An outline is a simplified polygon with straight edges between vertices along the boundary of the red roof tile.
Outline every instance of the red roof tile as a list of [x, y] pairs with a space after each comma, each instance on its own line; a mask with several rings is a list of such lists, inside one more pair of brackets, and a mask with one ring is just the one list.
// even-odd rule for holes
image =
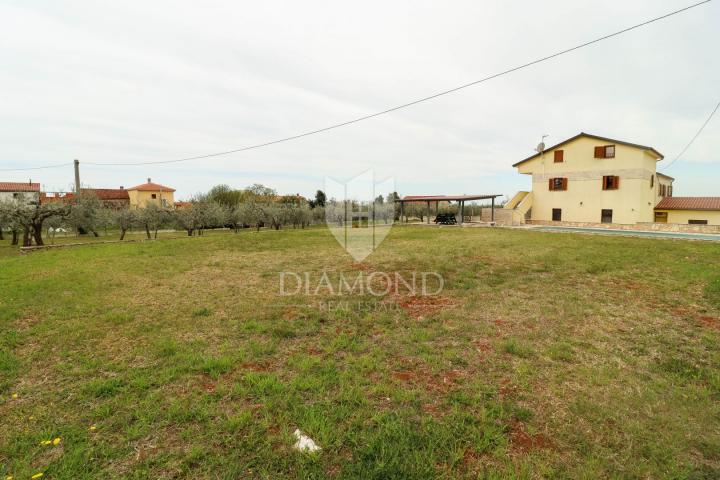
[[100, 200], [129, 200], [129, 195], [126, 189], [96, 189], [88, 188], [86, 189], [80, 189], [84, 192], [91, 192], [95, 194]]
[[149, 182], [144, 184], [143, 184], [127, 189], [127, 190], [150, 191], [156, 191], [173, 192], [176, 190], [172, 188], [155, 183]]
[[40, 183], [18, 182], [0, 182], [0, 191], [7, 192], [40, 192]]
[[656, 210], [720, 210], [720, 197], [665, 197], [655, 207]]

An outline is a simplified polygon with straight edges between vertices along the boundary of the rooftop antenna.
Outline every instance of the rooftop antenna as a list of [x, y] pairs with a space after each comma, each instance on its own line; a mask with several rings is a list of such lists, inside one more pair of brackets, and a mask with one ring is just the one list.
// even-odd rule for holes
[[537, 151], [535, 152], [541, 153], [545, 150], [545, 146], [544, 139], [549, 136], [548, 134], [544, 134], [541, 138], [541, 141], [537, 146], [535, 150]]

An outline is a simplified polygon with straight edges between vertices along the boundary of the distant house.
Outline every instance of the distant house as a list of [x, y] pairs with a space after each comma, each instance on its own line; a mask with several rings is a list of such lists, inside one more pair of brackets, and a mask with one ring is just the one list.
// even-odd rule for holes
[[159, 184], [153, 183], [149, 177], [146, 183], [127, 189], [129, 197], [130, 206], [134, 208], [143, 208], [152, 203], [162, 207], [169, 208], [174, 206], [174, 195], [175, 189]]
[[[82, 193], [94, 194], [102, 203], [105, 208], [116, 209], [122, 209], [130, 207], [130, 198], [127, 190], [122, 187], [118, 189], [109, 189], [81, 188]], [[70, 202], [76, 197], [75, 193], [44, 192], [40, 194], [40, 202], [43, 204], [63, 202]]]
[[673, 178], [656, 171], [657, 164], [664, 156], [652, 147], [584, 133], [575, 136], [537, 153], [513, 165], [520, 174], [532, 175], [532, 192], [519, 192], [504, 208], [518, 212], [514, 219], [539, 223], [556, 222], [582, 224], [618, 224], [663, 223], [720, 225], [720, 197], [673, 197]]
[[101, 201], [106, 208], [118, 209], [118, 210], [130, 207], [130, 196], [127, 189], [126, 191], [122, 186], [118, 189], [81, 189], [82, 192], [90, 192], [95, 194]]
[[40, 198], [40, 183], [24, 182], [0, 182], [0, 201], [9, 201], [14, 200], [26, 203], [38, 202]]

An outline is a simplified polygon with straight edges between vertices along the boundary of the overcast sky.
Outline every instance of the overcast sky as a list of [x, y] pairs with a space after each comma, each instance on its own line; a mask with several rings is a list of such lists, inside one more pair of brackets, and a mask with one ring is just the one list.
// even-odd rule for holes
[[[692, 0], [610, 0], [599, 7], [597, 0], [539, 1], [274, 1], [250, 2], [130, 1], [0, 1], [0, 168], [26, 167], [67, 162], [130, 162], [168, 160], [252, 145], [351, 119], [462, 84], [688, 5]], [[550, 61], [402, 111], [296, 141], [212, 159], [162, 166], [104, 167], [82, 165], [82, 182], [93, 187], [126, 187], [152, 180], [176, 188], [181, 199], [222, 182], [240, 188], [259, 181], [284, 193], [312, 194], [330, 176], [342, 181], [372, 167], [378, 180], [393, 176], [400, 194], [514, 193], [530, 186], [530, 178], [516, 173], [511, 164], [529, 155], [544, 133], [550, 145], [583, 131], [653, 146], [671, 160], [693, 136], [720, 98], [720, 0]], [[720, 195], [720, 113], [683, 158], [665, 172], [676, 177], [675, 195]], [[0, 172], [3, 181], [38, 180], [46, 190], [67, 190], [73, 178], [72, 167], [27, 172]]]

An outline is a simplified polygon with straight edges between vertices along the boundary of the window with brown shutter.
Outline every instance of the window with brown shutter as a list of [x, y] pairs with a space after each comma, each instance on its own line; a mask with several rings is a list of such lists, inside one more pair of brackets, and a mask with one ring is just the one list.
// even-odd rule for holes
[[596, 146], [594, 149], [594, 158], [615, 158], [615, 145], [607, 145], [605, 146]]
[[668, 186], [667, 189], [667, 195], [668, 197], [672, 197], [673, 195], [673, 188], [672, 186]]
[[655, 174], [651, 175], [650, 180], [650, 188], [653, 188], [654, 186], [654, 181], [655, 175], [653, 175]]
[[567, 189], [567, 178], [550, 178], [549, 181], [549, 190], [554, 191], [568, 190]]
[[554, 163], [562, 163], [564, 160], [564, 151], [562, 150], [555, 150], [554, 153]]
[[603, 190], [614, 190], [619, 188], [619, 176], [603, 176]]

